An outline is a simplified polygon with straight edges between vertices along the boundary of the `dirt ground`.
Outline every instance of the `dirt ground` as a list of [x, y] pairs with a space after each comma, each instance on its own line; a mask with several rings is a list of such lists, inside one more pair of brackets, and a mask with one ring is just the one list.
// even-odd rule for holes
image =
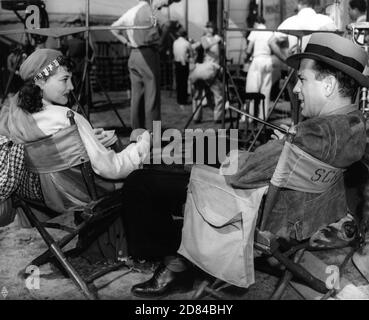
[[[85, 299], [70, 279], [66, 278], [50, 263], [40, 266], [40, 278], [39, 289], [36, 283], [24, 278], [24, 269], [32, 260], [46, 249], [46, 245], [36, 230], [31, 228], [21, 228], [18, 217], [13, 223], [0, 229], [0, 300], [72, 300]], [[94, 286], [97, 290], [99, 299], [106, 300], [141, 300], [130, 295], [130, 289], [133, 284], [140, 282], [151, 277], [153, 266], [146, 266], [146, 268], [122, 268], [106, 275], [94, 281]], [[277, 277], [256, 271], [256, 283], [246, 290], [231, 288], [228, 292], [231, 299], [261, 300], [268, 299], [277, 283]], [[191, 107], [187, 106], [183, 111], [175, 102], [175, 92], [162, 92], [162, 110], [163, 128], [173, 128], [182, 129], [191, 114]], [[102, 110], [98, 112], [92, 111], [91, 116], [91, 121], [95, 127], [113, 127], [120, 126], [119, 121], [112, 110]], [[129, 108], [120, 103], [122, 96], [116, 93], [111, 93], [112, 100], [116, 102], [119, 112], [125, 123], [129, 125]], [[192, 291], [185, 293], [175, 293], [162, 298], [173, 300], [190, 300], [202, 278], [200, 275], [196, 280]], [[212, 111], [208, 108], [204, 109], [204, 121], [196, 126], [200, 128], [219, 128], [221, 124], [215, 124], [212, 120]], [[350, 280], [360, 287], [365, 285], [350, 263], [348, 267]], [[296, 300], [303, 299], [300, 293], [289, 287], [282, 298], [286, 300]], [[58, 238], [64, 235], [63, 231], [48, 230]], [[127, 135], [121, 134], [120, 138], [126, 144], [128, 140]], [[69, 217], [60, 217], [63, 222], [72, 223]], [[96, 95], [94, 99], [103, 99]], [[195, 128], [193, 122], [189, 128]], [[74, 247], [72, 242], [69, 247]], [[29, 289], [30, 285], [34, 287]]]

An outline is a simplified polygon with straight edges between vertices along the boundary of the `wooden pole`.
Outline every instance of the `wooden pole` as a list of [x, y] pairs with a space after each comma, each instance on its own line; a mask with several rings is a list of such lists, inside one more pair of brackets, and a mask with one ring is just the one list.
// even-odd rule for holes
[[284, 19], [284, 0], [280, 0], [280, 18], [279, 25]]
[[217, 8], [218, 32], [222, 37], [223, 45], [220, 49], [221, 54], [220, 58], [220, 62], [223, 66], [222, 83], [222, 94], [223, 98], [222, 107], [222, 128], [225, 129], [225, 118], [226, 88], [225, 90], [226, 83], [226, 79], [227, 61], [226, 57], [227, 53], [227, 40], [226, 38], [227, 34], [226, 30], [228, 27], [228, 19], [229, 1], [228, 3], [227, 12], [224, 11], [224, 1], [220, 0], [217, 4], [218, 4]]
[[189, 33], [188, 17], [188, 11], [189, 5], [188, 1], [190, 0], [185, 0], [185, 28], [187, 32], [188, 35]]
[[[85, 87], [85, 93], [86, 105], [85, 112], [87, 116], [88, 121], [90, 116], [90, 111], [89, 109], [91, 105], [92, 99], [91, 94], [90, 73], [89, 48], [89, 36], [90, 38], [89, 30], [87, 30], [85, 36], [85, 44], [86, 48], [85, 51], [85, 55], [87, 70], [86, 68]], [[86, 14], [85, 20], [86, 18], [85, 24], [88, 29], [89, 25], [89, 20], [90, 4], [90, 0], [86, 0], [86, 11], [85, 16]]]
[[223, 10], [224, 6], [223, 4], [224, 0], [218, 0], [217, 3], [217, 25], [218, 33], [221, 34], [223, 26]]

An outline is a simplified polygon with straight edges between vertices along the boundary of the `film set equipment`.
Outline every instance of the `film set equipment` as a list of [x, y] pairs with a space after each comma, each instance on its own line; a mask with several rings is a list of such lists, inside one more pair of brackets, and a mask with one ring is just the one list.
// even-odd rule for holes
[[[360, 231], [360, 245], [358, 249], [353, 253], [352, 257], [352, 261], [355, 266], [362, 276], [369, 282], [369, 262], [368, 239], [368, 229], [369, 227], [366, 220], [366, 214], [365, 209], [363, 211], [360, 223], [361, 226]], [[364, 48], [367, 53], [369, 52], [369, 22], [360, 22], [358, 23], [352, 23], [347, 26], [347, 29], [351, 31], [352, 41], [356, 44]], [[360, 90], [360, 95], [359, 106], [365, 118], [367, 123], [369, 118], [369, 105], [368, 88], [362, 87]], [[364, 187], [364, 199], [367, 192], [367, 187]], [[368, 202], [366, 198], [364, 202]], [[365, 208], [366, 204], [364, 203], [364, 208]]]
[[[14, 13], [24, 25], [26, 29], [26, 22], [27, 18], [31, 15], [31, 12], [27, 12], [27, 7], [32, 6], [30, 5], [36, 6], [39, 10], [39, 28], [49, 28], [49, 21], [48, 14], [46, 10], [46, 7], [44, 2], [40, 0], [20, 0], [22, 1], [14, 0], [13, 1], [7, 0], [2, 0], [1, 5], [2, 9], [7, 10], [13, 11]], [[46, 42], [47, 38], [45, 35], [31, 34], [31, 38], [35, 41], [36, 45]], [[18, 11], [25, 11], [25, 15], [23, 18]]]
[[[352, 41], [356, 44], [362, 47], [369, 54], [369, 22], [360, 22], [358, 23], [352, 23], [347, 26], [347, 29], [351, 31]], [[363, 113], [367, 120], [369, 117], [369, 109], [368, 100], [369, 102], [368, 93], [368, 88], [362, 87], [360, 91], [360, 109]]]
[[[19, 1], [15, 0], [11, 1], [7, 0], [5, 1], [1, 1], [1, 8], [5, 10], [13, 11], [14, 13], [26, 28], [26, 23], [27, 19], [31, 14], [31, 12], [27, 12], [27, 7], [31, 5], [37, 7], [39, 11], [39, 25], [41, 28], [45, 28], [49, 27], [49, 21], [47, 12], [45, 6], [44, 2], [40, 0], [25, 0]], [[25, 52], [19, 48], [19, 50], [14, 50], [15, 55], [16, 54], [14, 70], [11, 71], [6, 85], [3, 98], [0, 100], [3, 104], [7, 96], [14, 80], [16, 70], [18, 70], [20, 65], [23, 61], [23, 57]], [[47, 36], [35, 34], [26, 34], [28, 43], [31, 43], [31, 37], [33, 39], [36, 45], [44, 43], [47, 39]], [[25, 11], [24, 17], [17, 11]]]

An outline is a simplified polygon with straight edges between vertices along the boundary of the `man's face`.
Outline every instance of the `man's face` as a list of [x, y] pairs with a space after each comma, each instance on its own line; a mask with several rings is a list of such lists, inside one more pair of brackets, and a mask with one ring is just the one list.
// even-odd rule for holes
[[314, 65], [314, 60], [310, 59], [301, 59], [300, 66], [298, 72], [298, 81], [294, 87], [293, 92], [298, 95], [298, 98], [301, 104], [302, 112], [302, 116], [309, 118], [319, 116], [326, 102], [326, 97], [324, 93], [324, 84], [323, 79], [321, 80], [316, 79], [316, 71], [312, 68]]
[[214, 33], [214, 29], [211, 27], [205, 27], [205, 33], [209, 35], [213, 35]]
[[349, 16], [352, 22], [353, 21], [357, 21], [355, 20], [359, 17], [359, 13], [358, 9], [354, 8], [351, 8], [351, 6], [348, 6], [348, 10]]

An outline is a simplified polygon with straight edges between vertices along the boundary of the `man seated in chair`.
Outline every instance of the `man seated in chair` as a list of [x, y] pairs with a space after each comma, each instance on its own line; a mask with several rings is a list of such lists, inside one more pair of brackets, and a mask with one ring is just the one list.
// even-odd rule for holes
[[[315, 33], [311, 38], [304, 52], [287, 58], [288, 64], [297, 70], [298, 81], [294, 89], [301, 103], [302, 115], [307, 119], [295, 126], [293, 135], [287, 135], [278, 140], [273, 140], [259, 147], [252, 153], [244, 153], [239, 156], [238, 169], [237, 173], [226, 178], [228, 184], [235, 188], [250, 189], [268, 185], [273, 174], [285, 142], [288, 141], [313, 157], [335, 168], [345, 169], [362, 158], [365, 150], [366, 138], [364, 117], [354, 103], [356, 95], [360, 86], [369, 87], [369, 81], [362, 73], [367, 62], [367, 56], [364, 50], [350, 41], [335, 34]], [[280, 237], [302, 240], [310, 238], [311, 246], [326, 246], [335, 245], [336, 241], [348, 244], [355, 236], [342, 226], [344, 222], [355, 230], [354, 218], [348, 214], [344, 186], [342, 180], [322, 195], [292, 190], [282, 190], [272, 213], [273, 218], [265, 228]], [[160, 296], [180, 287], [189, 281], [189, 266], [184, 258], [172, 251], [167, 256], [148, 281], [133, 286], [132, 293], [138, 296]], [[133, 175], [137, 179], [128, 179], [125, 185], [126, 193], [133, 186], [140, 186], [145, 190], [145, 184], [149, 185], [150, 180], [148, 176], [140, 177], [137, 172]], [[165, 242], [162, 238], [160, 243], [171, 243], [173, 248], [180, 247], [181, 241], [168, 235]], [[157, 216], [158, 220], [166, 219], [170, 214], [164, 208]], [[314, 219], [317, 215], [324, 216], [319, 222], [326, 221], [325, 225], [318, 225]], [[196, 234], [186, 235], [182, 234], [182, 243], [184, 238], [202, 237]], [[177, 194], [178, 201], [184, 201], [185, 195]], [[156, 238], [149, 238], [150, 245], [155, 244]], [[127, 229], [132, 228], [132, 225], [126, 224]], [[144, 215], [151, 215], [147, 210]], [[187, 219], [185, 214], [184, 226]], [[339, 223], [329, 224], [335, 221]]]

